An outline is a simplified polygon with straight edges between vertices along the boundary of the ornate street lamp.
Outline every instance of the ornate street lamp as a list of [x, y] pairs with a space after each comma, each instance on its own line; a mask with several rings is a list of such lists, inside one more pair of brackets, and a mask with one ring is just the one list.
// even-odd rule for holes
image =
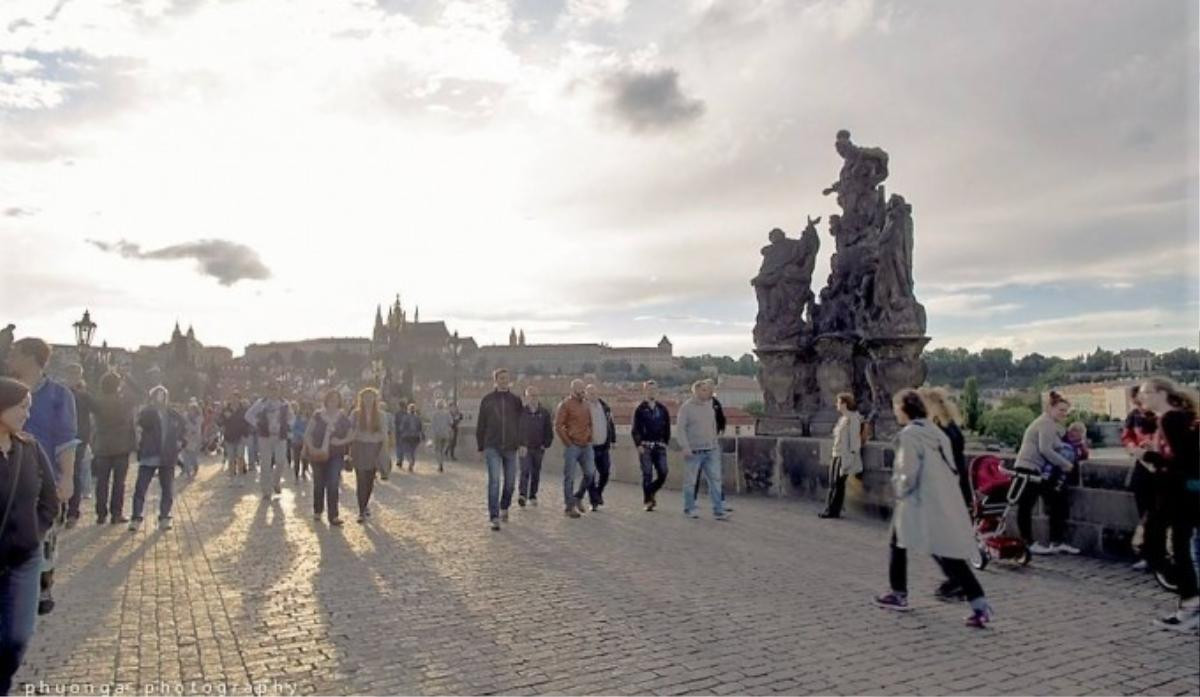
[[97, 326], [91, 319], [89, 310], [85, 309], [82, 318], [73, 324], [75, 333], [80, 364], [84, 371], [84, 377], [89, 385], [94, 385], [97, 379], [96, 357], [90, 350]]
[[91, 319], [89, 310], [85, 309], [81, 319], [73, 324], [77, 341], [77, 345], [82, 349], [90, 346], [97, 326]]

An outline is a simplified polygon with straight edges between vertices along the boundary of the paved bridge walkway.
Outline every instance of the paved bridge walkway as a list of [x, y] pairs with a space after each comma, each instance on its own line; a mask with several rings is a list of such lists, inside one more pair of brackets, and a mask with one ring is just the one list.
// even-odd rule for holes
[[328, 693], [515, 694], [853, 693], [1198, 694], [1200, 639], [1153, 629], [1150, 620], [1173, 604], [1148, 578], [1116, 563], [1080, 558], [1039, 559], [1028, 569], [995, 564], [980, 577], [999, 615], [988, 631], [964, 628], [965, 606], [939, 603], [928, 595], [938, 580], [931, 560], [910, 561], [914, 612], [900, 616], [872, 607], [870, 598], [886, 581], [885, 527], [878, 520], [819, 521], [815, 506], [793, 501], [738, 498], [731, 523], [682, 517], [677, 493], [665, 493], [659, 512], [643, 513], [638, 488], [613, 483], [605, 510], [573, 521], [562, 516], [556, 477], [544, 482], [541, 508], [513, 509], [511, 523], [497, 534], [486, 528], [484, 476], [478, 465], [451, 464], [443, 475], [421, 462], [416, 474], [397, 474], [377, 489], [373, 520], [366, 527], [354, 523], [352, 476], [342, 486], [344, 529], [312, 521], [309, 484], [285, 483], [282, 498], [264, 505], [251, 479], [234, 483], [210, 463], [178, 495], [175, 529], [161, 534], [151, 526], [135, 533], [89, 520], [63, 537], [56, 612], [42, 619], [14, 691], [234, 694], [256, 690], [284, 694]]

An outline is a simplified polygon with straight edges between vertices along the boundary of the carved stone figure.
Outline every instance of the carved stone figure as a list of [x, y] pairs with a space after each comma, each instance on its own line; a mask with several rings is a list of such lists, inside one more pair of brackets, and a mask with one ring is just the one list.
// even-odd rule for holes
[[811, 284], [819, 242], [815, 228], [818, 219], [810, 221], [801, 239], [789, 239], [782, 230], [775, 228], [769, 234], [770, 244], [762, 249], [763, 261], [759, 273], [750, 283], [755, 287], [759, 308], [754, 334], [755, 343], [760, 346], [777, 345], [795, 345], [805, 330], [804, 314], [814, 301]]
[[846, 130], [838, 132], [834, 147], [843, 161], [838, 180], [822, 193], [836, 195], [840, 213], [829, 217], [829, 232], [835, 243], [828, 280], [817, 297], [810, 290], [813, 265], [819, 244], [815, 219], [810, 218], [800, 240], [788, 240], [780, 230], [771, 231], [771, 245], [763, 249], [763, 267], [752, 282], [758, 296], [759, 312], [754, 334], [767, 415], [760, 423], [760, 432], [782, 434], [795, 430], [797, 421], [804, 423], [811, 435], [828, 435], [836, 419], [836, 394], [850, 391], [874, 420], [876, 437], [888, 438], [896, 429], [890, 408], [891, 396], [899, 389], [921, 385], [926, 369], [919, 355], [927, 341], [925, 311], [915, 298], [913, 272], [913, 223], [911, 206], [899, 194], [885, 200], [883, 183], [889, 175], [889, 156], [882, 148], [856, 146]]

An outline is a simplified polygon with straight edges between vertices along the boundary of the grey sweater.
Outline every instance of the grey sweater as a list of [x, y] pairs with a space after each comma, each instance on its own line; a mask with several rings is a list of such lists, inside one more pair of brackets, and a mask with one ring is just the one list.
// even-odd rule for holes
[[713, 403], [710, 399], [702, 402], [693, 397], [683, 403], [678, 411], [676, 435], [682, 447], [686, 450], [694, 451], [712, 449], [718, 446], [715, 413]]
[[1069, 472], [1075, 465], [1054, 450], [1062, 440], [1062, 432], [1058, 424], [1047, 414], [1042, 414], [1035, 419], [1025, 431], [1015, 464], [1015, 469], [1041, 474], [1043, 463], [1049, 463]]

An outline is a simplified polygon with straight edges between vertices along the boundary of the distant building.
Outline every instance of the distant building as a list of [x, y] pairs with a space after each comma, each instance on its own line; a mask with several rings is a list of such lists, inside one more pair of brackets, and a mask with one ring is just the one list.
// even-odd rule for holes
[[[1062, 386], [1054, 389], [1071, 403], [1072, 409], [1093, 413], [1105, 418], [1117, 420], [1125, 418], [1132, 406], [1128, 396], [1128, 390], [1137, 382], [1131, 380], [1091, 383], [1079, 383]], [[1043, 404], [1048, 400], [1048, 392], [1042, 395]]]
[[488, 368], [505, 367], [520, 371], [530, 368], [548, 374], [581, 373], [587, 368], [598, 371], [607, 362], [627, 362], [631, 371], [638, 371], [641, 366], [651, 373], [658, 374], [673, 371], [676, 367], [672, 344], [665, 335], [655, 347], [615, 347], [600, 343], [570, 343], [532, 344], [524, 343], [525, 333], [514, 329], [510, 334], [508, 345], [491, 345], [478, 347], [477, 358], [482, 359]]
[[1131, 349], [1122, 351], [1116, 355], [1120, 363], [1120, 372], [1125, 373], [1142, 374], [1154, 371], [1154, 362], [1155, 356], [1151, 351], [1143, 349]]
[[308, 354], [320, 352], [331, 354], [342, 352], [360, 356], [370, 356], [372, 343], [370, 339], [358, 337], [345, 337], [343, 338], [321, 338], [292, 341], [274, 342], [259, 344], [251, 344], [245, 347], [245, 360], [255, 363], [264, 362], [276, 354], [286, 362], [296, 350]]
[[762, 390], [756, 378], [751, 376], [735, 375], [719, 375], [716, 382], [715, 393], [723, 407], [745, 408], [749, 404], [756, 402], [762, 402], [763, 398]]

